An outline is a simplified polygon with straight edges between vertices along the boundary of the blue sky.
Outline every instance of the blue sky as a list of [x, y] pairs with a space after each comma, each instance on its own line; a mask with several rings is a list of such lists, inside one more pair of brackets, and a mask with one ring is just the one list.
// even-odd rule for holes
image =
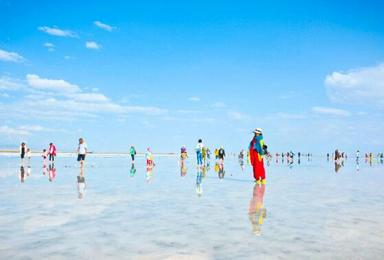
[[61, 150], [74, 150], [79, 136], [85, 138], [92, 151], [125, 151], [134, 143], [141, 151], [149, 145], [156, 151], [175, 151], [184, 143], [191, 149], [199, 137], [212, 147], [222, 145], [232, 152], [247, 146], [251, 136], [250, 131], [257, 127], [263, 128], [266, 141], [272, 151], [296, 150], [322, 152], [338, 148], [348, 151], [357, 149], [379, 151], [384, 146], [384, 64], [384, 4], [379, 1], [283, 1], [196, 1], [187, 4], [180, 1], [122, 1], [113, 4], [109, 1], [93, 1], [93, 3], [0, 1], [0, 147], [14, 147], [24, 140], [37, 151], [53, 140]]

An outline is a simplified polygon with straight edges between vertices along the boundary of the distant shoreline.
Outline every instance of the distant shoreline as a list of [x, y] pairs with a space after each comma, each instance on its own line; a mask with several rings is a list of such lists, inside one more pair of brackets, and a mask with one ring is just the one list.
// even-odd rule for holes
[[[130, 159], [130, 153], [107, 152], [90, 152], [86, 155], [88, 156], [101, 157], [129, 157]], [[19, 151], [15, 150], [0, 150], [0, 156], [19, 156]], [[76, 157], [78, 153], [74, 152], [60, 152], [56, 154], [59, 157]], [[153, 153], [154, 156], [161, 157], [173, 157], [177, 155], [174, 153]], [[40, 152], [32, 152], [31, 155], [33, 157], [39, 157], [43, 154]], [[145, 153], [137, 153], [136, 156], [141, 157], [145, 156]]]

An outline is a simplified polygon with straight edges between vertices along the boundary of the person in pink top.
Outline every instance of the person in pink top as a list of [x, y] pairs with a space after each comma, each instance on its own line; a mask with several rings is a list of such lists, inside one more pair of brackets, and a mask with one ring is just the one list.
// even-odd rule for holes
[[54, 161], [56, 154], [56, 146], [52, 143], [50, 143], [49, 146], [48, 150], [49, 160], [50, 162], [54, 162]]

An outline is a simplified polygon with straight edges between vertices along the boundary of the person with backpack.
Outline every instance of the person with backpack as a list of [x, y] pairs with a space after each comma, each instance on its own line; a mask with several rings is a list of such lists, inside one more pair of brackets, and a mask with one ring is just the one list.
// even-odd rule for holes
[[266, 184], [265, 170], [264, 166], [263, 155], [268, 153], [267, 152], [267, 147], [264, 143], [264, 141], [262, 131], [260, 128], [256, 128], [253, 132], [254, 136], [250, 143], [249, 148], [250, 157], [250, 161], [253, 167], [253, 173], [255, 181], [259, 184]]

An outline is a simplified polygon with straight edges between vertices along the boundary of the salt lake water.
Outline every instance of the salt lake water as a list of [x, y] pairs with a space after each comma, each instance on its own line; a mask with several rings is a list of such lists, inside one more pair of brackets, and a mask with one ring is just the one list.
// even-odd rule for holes
[[138, 158], [133, 170], [129, 158], [100, 158], [89, 156], [83, 174], [86, 184], [78, 183], [79, 168], [75, 158], [58, 158], [54, 167], [43, 169], [41, 158], [32, 158], [29, 168], [27, 162], [22, 169], [17, 157], [0, 157], [0, 259], [280, 259], [384, 259], [384, 166], [375, 160], [371, 165], [363, 161], [357, 166], [354, 160], [347, 160], [335, 173], [335, 165], [320, 157], [315, 157], [310, 161], [303, 157], [300, 166], [296, 162], [291, 166], [273, 161], [266, 167], [268, 183], [264, 186], [253, 183], [250, 165], [241, 168], [237, 159], [227, 158], [223, 172], [216, 172], [214, 160], [205, 172], [196, 168], [194, 158], [188, 159], [186, 173], [180, 169], [178, 159], [173, 157], [155, 158], [156, 166], [148, 172], [143, 158]]

